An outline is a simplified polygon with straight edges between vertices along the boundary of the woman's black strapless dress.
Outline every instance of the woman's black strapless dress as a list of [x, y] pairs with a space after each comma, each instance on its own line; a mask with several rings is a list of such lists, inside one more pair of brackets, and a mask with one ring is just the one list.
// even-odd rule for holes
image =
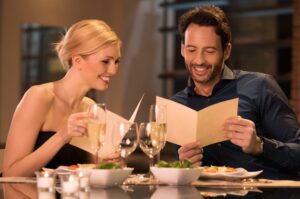
[[[47, 168], [51, 168], [55, 169], [59, 166], [63, 165], [67, 166], [80, 163], [78, 164], [88, 163], [89, 161], [89, 153], [79, 148], [69, 144], [67, 144], [62, 147], [49, 163], [45, 166]], [[49, 131], [45, 132], [40, 132], [37, 139], [34, 150], [38, 148], [52, 136], [56, 133], [55, 132]]]

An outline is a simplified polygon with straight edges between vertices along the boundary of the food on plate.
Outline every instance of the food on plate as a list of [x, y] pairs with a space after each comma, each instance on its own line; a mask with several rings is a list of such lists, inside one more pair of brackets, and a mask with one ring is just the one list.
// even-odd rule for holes
[[79, 168], [94, 168], [95, 166], [95, 164], [75, 164], [77, 165], [72, 165], [68, 166], [68, 169], [71, 170], [75, 170]]
[[120, 164], [118, 163], [102, 162], [98, 163], [94, 168], [95, 169], [120, 169], [122, 168]]
[[96, 165], [94, 164], [78, 164], [76, 165], [80, 168], [95, 168]]
[[70, 170], [75, 170], [79, 168], [78, 165], [71, 165], [67, 168]]
[[205, 166], [203, 169], [204, 172], [209, 173], [227, 173], [236, 172], [237, 170], [236, 168], [224, 166]]
[[72, 165], [68, 166], [69, 171], [70, 170], [83, 169], [121, 169], [121, 165], [118, 163], [103, 162], [99, 162], [96, 166], [96, 164], [82, 164]]
[[192, 168], [192, 163], [188, 160], [184, 159], [186, 160], [181, 161], [177, 161], [169, 162], [169, 163], [165, 161], [159, 161], [156, 165], [155, 163], [155, 167], [159, 167], [162, 168], [160, 167], [169, 168]]

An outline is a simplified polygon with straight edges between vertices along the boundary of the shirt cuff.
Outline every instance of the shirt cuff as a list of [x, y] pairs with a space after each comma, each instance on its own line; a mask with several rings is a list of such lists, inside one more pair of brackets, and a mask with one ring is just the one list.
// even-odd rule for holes
[[276, 149], [280, 148], [280, 142], [279, 142], [275, 140], [269, 139], [264, 137], [260, 137], [262, 140], [263, 144], [261, 156], [262, 155], [266, 157], [271, 157], [273, 156], [275, 151], [276, 151]]

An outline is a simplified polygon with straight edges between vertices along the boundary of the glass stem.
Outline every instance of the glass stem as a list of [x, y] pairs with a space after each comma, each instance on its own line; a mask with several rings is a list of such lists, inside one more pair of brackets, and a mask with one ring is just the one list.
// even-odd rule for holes
[[98, 157], [99, 151], [97, 148], [96, 153], [95, 163], [97, 166], [99, 159], [99, 155]]
[[149, 160], [149, 179], [152, 180], [154, 179], [154, 177], [152, 173], [150, 168], [154, 166], [154, 162], [153, 161], [154, 157], [150, 157]]
[[160, 152], [158, 152], [156, 160], [157, 160], [158, 163], [160, 160]]
[[149, 160], [149, 166], [151, 167], [155, 166], [154, 165], [153, 157], [150, 157]]
[[125, 157], [122, 157], [122, 167], [125, 168], [127, 167], [127, 161]]

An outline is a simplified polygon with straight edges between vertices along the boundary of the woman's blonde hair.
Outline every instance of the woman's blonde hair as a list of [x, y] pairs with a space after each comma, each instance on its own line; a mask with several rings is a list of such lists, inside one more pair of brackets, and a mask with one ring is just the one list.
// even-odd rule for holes
[[112, 45], [117, 44], [120, 48], [121, 44], [121, 41], [113, 30], [103, 21], [94, 19], [88, 20], [83, 20], [76, 23], [70, 27], [66, 33], [62, 38], [61, 41], [55, 44], [55, 49], [62, 64], [65, 69], [69, 69], [72, 65], [72, 56], [76, 55], [87, 56], [97, 52], [103, 47], [108, 45]]

